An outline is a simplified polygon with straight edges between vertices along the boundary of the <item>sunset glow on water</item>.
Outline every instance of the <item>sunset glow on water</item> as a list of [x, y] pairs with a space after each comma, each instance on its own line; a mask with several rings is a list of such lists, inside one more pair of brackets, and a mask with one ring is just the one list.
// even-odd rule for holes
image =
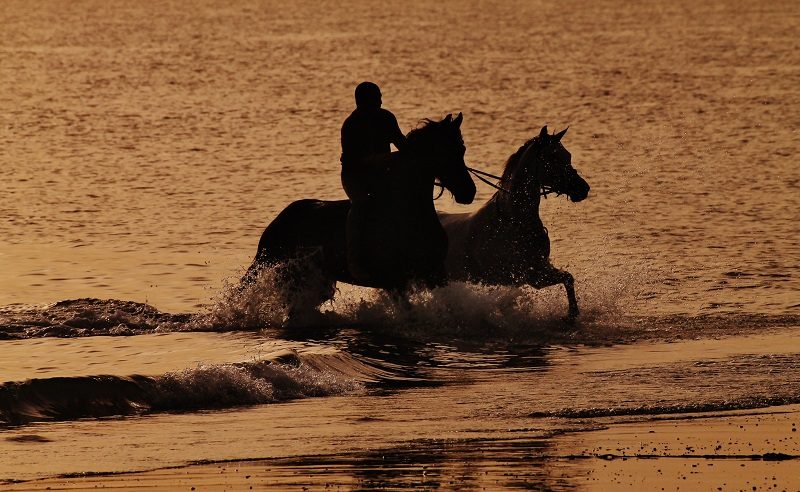
[[[0, 10], [0, 316], [0, 483], [26, 490], [55, 486], [86, 472], [149, 472], [78, 480], [72, 486], [131, 485], [139, 479], [165, 490], [180, 486], [218, 488], [258, 484], [264, 487], [439, 489], [650, 490], [682, 483], [695, 489], [798, 488], [798, 447], [800, 276], [798, 130], [800, 126], [800, 8], [793, 2], [555, 2], [532, 1], [371, 3], [174, 1], [156, 5], [125, 1], [30, 2], [10, 0]], [[377, 81], [403, 132], [461, 111], [466, 164], [499, 175], [508, 157], [547, 125], [551, 133], [570, 127], [562, 142], [591, 191], [580, 203], [551, 194], [538, 209], [550, 237], [552, 264], [573, 274], [581, 314], [574, 325], [566, 324], [564, 287], [494, 286], [461, 282], [413, 293], [405, 304], [380, 291], [343, 284], [303, 328], [290, 328], [270, 270], [252, 288], [238, 292], [236, 285], [255, 254], [263, 230], [288, 203], [303, 198], [342, 200], [340, 128], [354, 107], [353, 88], [363, 80]], [[448, 192], [435, 202], [439, 212], [476, 212], [496, 191], [478, 181], [474, 204], [459, 206]], [[173, 473], [162, 469], [200, 463]]]

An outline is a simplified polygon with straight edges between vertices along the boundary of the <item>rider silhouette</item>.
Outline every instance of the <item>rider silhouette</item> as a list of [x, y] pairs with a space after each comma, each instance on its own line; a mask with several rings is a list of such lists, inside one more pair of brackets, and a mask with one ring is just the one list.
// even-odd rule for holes
[[389, 111], [381, 108], [382, 101], [379, 87], [371, 82], [362, 82], [355, 89], [356, 108], [344, 122], [341, 131], [342, 153], [341, 157], [342, 169], [341, 176], [343, 187], [351, 202], [347, 223], [347, 249], [348, 265], [351, 275], [361, 280], [370, 278], [368, 246], [365, 233], [370, 221], [370, 201], [374, 198], [377, 191], [375, 181], [380, 181], [391, 159], [391, 143], [400, 151], [404, 147], [406, 140], [398, 125], [396, 117]]
[[351, 200], [367, 199], [371, 193], [366, 182], [368, 175], [374, 174], [380, 165], [386, 163], [391, 150], [390, 143], [401, 151], [406, 140], [398, 125], [396, 117], [388, 110], [381, 108], [382, 101], [379, 87], [371, 82], [362, 82], [355, 89], [356, 108], [344, 122], [341, 131], [342, 153], [341, 157], [343, 186]]

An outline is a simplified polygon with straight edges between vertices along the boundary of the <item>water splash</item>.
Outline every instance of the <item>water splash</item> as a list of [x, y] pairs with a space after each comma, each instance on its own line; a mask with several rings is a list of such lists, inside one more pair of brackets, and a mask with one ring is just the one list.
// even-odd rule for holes
[[270, 326], [281, 326], [285, 324], [288, 318], [288, 305], [285, 291], [279, 288], [279, 271], [275, 267], [265, 266], [259, 270], [249, 283], [243, 284], [239, 281], [226, 280], [221, 291], [213, 301], [207, 312], [195, 316], [195, 322], [219, 329], [258, 329]]
[[752, 314], [688, 315], [639, 315], [628, 311], [629, 301], [657, 280], [648, 275], [647, 263], [616, 269], [574, 268], [581, 314], [574, 324], [566, 324], [567, 301], [563, 287], [555, 286], [539, 290], [526, 286], [493, 286], [456, 282], [434, 290], [417, 289], [410, 292], [406, 299], [399, 299], [379, 290], [339, 284], [333, 299], [312, 310], [301, 311], [298, 307], [313, 305], [325, 281], [314, 262], [304, 258], [284, 267], [264, 267], [246, 284], [229, 281], [206, 310], [192, 314], [163, 313], [148, 305], [127, 301], [88, 299], [64, 301], [42, 307], [0, 308], [0, 338], [13, 339], [48, 336], [65, 337], [105, 335], [133, 335], [146, 333], [188, 331], [251, 331], [275, 328], [332, 327], [340, 326], [363, 327], [390, 335], [424, 340], [446, 337], [467, 339], [512, 338], [538, 343], [627, 343], [643, 339], [674, 339], [741, 334], [762, 328], [797, 324], [800, 317]]

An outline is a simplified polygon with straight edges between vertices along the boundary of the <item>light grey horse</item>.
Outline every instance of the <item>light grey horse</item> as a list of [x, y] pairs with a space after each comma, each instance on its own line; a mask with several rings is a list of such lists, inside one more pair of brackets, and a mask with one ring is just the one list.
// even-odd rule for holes
[[539, 215], [540, 198], [548, 193], [565, 194], [574, 202], [587, 198], [590, 187], [571, 165], [571, 155], [560, 142], [567, 129], [550, 136], [545, 125], [538, 135], [521, 146], [508, 160], [498, 185], [498, 191], [478, 210], [472, 213], [439, 213], [440, 220], [448, 235], [449, 248], [446, 260], [446, 268], [449, 279], [476, 282], [491, 285], [530, 285], [538, 289], [557, 284], [565, 285], [569, 305], [568, 320], [573, 320], [579, 313], [574, 287], [574, 278], [570, 273], [556, 268], [549, 262], [550, 246], [548, 232]]

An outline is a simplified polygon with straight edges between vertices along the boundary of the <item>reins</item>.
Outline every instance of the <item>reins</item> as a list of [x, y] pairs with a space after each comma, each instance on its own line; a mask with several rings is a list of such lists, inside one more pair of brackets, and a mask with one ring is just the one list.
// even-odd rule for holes
[[495, 183], [493, 183], [485, 178], [488, 177], [497, 180], [498, 182], [502, 179], [501, 177], [484, 171], [469, 167], [467, 167], [468, 171], [470, 172], [477, 178], [484, 183], [494, 188], [499, 191], [510, 193], [509, 191]]
[[[486, 177], [501, 181], [501, 177], [475, 168], [467, 167], [468, 171], [481, 181], [495, 189], [506, 193], [510, 193], [510, 191], [486, 179]], [[546, 199], [550, 193], [556, 193], [559, 197], [561, 193], [554, 190], [550, 187], [543, 185], [540, 190], [540, 195]], [[443, 195], [445, 188], [441, 183], [437, 181], [433, 185], [439, 187], [440, 191], [434, 200], [438, 200]]]
[[[509, 193], [509, 191], [502, 187], [497, 184], [493, 183], [485, 178], [488, 177], [500, 181], [502, 177], [477, 169], [466, 166], [467, 170], [471, 173], [477, 178], [481, 181], [499, 191]], [[438, 186], [440, 190], [439, 194], [433, 199], [435, 200], [439, 199], [443, 195], [445, 187], [439, 182], [435, 182], [433, 186]]]
[[[484, 177], [488, 177], [500, 181], [503, 179], [499, 176], [477, 169], [468, 167], [466, 168], [478, 179], [499, 191], [510, 193], [510, 191], [492, 182]], [[552, 193], [556, 193], [557, 195], [561, 195], [561, 193], [557, 192], [550, 187], [542, 185], [540, 189], [540, 196], [547, 198], [548, 194]]]

